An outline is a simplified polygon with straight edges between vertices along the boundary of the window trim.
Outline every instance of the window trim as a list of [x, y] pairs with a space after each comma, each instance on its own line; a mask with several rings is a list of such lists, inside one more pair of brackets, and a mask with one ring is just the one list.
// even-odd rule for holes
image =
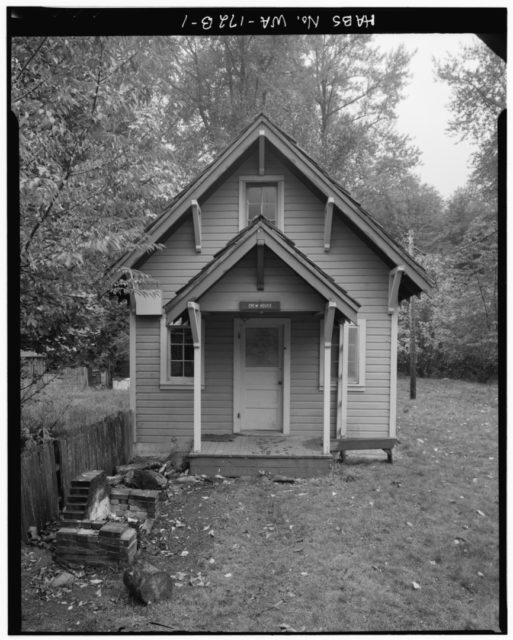
[[342, 346], [345, 340], [347, 340], [348, 336], [349, 327], [353, 326], [358, 328], [358, 382], [352, 382], [348, 380], [348, 390], [364, 390], [365, 386], [366, 368], [366, 319], [360, 319], [356, 325], [352, 323], [345, 323], [344, 326]]
[[[365, 391], [366, 359], [366, 318], [358, 319], [357, 324], [349, 323], [340, 323], [337, 325], [339, 329], [339, 363], [344, 343], [347, 339], [348, 331], [348, 326], [358, 326], [358, 345], [359, 367], [359, 378], [358, 382], [347, 382], [348, 391]], [[319, 388], [321, 391], [324, 387], [324, 345], [323, 340], [324, 336], [323, 331], [323, 322], [321, 319], [320, 324], [320, 329], [319, 352], [320, 356], [319, 360], [320, 364], [319, 369]], [[338, 377], [331, 377], [330, 384], [332, 390], [336, 390], [338, 385]]]
[[[170, 347], [170, 334], [169, 327], [166, 323], [166, 317], [162, 314], [160, 329], [160, 389], [194, 389], [194, 377], [173, 377], [168, 374], [169, 369]], [[205, 389], [205, 369], [204, 365], [205, 357], [205, 342], [204, 338], [205, 332], [205, 325], [204, 318], [202, 318], [201, 327], [201, 355], [202, 359], [201, 364], [202, 389]]]
[[284, 175], [266, 175], [262, 176], [254, 175], [239, 176], [239, 232], [248, 225], [248, 219], [246, 205], [246, 188], [248, 184], [267, 183], [275, 183], [277, 186], [277, 204], [276, 221], [273, 223], [282, 231], [284, 231]]

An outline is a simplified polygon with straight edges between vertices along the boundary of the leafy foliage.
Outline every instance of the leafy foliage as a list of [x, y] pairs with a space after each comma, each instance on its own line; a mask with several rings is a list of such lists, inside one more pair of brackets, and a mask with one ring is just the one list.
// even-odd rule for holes
[[174, 187], [173, 180], [159, 181], [158, 176], [172, 161], [168, 150], [159, 144], [162, 95], [152, 95], [147, 83], [146, 57], [152, 42], [148, 40], [97, 38], [18, 38], [13, 41], [12, 72], [12, 106], [19, 120], [20, 146], [21, 347], [47, 353], [49, 365], [88, 361], [92, 353], [100, 359], [109, 353], [107, 334], [113, 335], [124, 321], [114, 312], [113, 303], [101, 296], [104, 271], [117, 255], [137, 242], [145, 225], [155, 217], [155, 210], [169, 198]]
[[468, 139], [476, 144], [477, 149], [473, 157], [473, 178], [487, 197], [497, 198], [497, 118], [506, 105], [505, 63], [480, 41], [474, 45], [462, 48], [461, 53], [437, 65], [438, 78], [449, 83], [453, 92], [451, 103], [453, 118], [450, 124], [450, 130], [462, 139]]
[[[455, 193], [448, 203], [414, 174], [419, 152], [393, 128], [395, 109], [407, 84], [409, 56], [400, 48], [387, 54], [374, 47], [372, 35], [291, 36], [14, 38], [12, 49], [12, 106], [20, 125], [21, 281], [21, 347], [47, 354], [49, 366], [115, 363], [127, 349], [127, 315], [115, 298], [106, 295], [105, 272], [120, 254], [139, 243], [153, 250], [142, 232], [181, 187], [190, 181], [259, 112], [263, 111], [295, 139], [314, 159], [353, 193], [400, 243], [413, 229], [417, 252], [437, 281], [435, 296], [419, 304], [419, 369], [424, 374], [492, 376], [496, 351], [496, 216], [493, 190], [496, 180], [495, 117], [504, 104], [503, 64], [481, 45], [439, 66], [437, 74], [454, 88], [452, 130], [477, 142], [472, 185]], [[401, 359], [408, 343], [402, 335]]]

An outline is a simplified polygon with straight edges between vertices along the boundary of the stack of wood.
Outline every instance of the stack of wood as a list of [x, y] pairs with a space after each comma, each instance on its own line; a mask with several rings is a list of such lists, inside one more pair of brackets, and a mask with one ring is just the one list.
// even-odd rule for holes
[[124, 523], [111, 522], [107, 523], [101, 522], [82, 521], [79, 526], [65, 526], [58, 530], [56, 535], [55, 560], [72, 564], [89, 564], [94, 565], [117, 564], [126, 564], [132, 562], [137, 550], [137, 531]]

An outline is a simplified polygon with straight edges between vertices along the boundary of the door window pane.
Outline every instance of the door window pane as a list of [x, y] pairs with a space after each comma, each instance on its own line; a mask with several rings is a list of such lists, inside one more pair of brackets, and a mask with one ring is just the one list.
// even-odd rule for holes
[[279, 351], [280, 341], [280, 327], [246, 327], [246, 367], [277, 367], [280, 363]]

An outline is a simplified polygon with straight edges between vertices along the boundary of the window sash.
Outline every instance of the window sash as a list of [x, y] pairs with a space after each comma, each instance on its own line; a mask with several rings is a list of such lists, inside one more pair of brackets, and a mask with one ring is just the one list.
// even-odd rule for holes
[[[336, 387], [338, 376], [339, 360], [342, 354], [344, 331], [344, 325], [348, 344], [348, 362], [347, 381], [349, 388], [363, 387], [365, 383], [366, 334], [366, 319], [360, 319], [357, 324], [345, 324], [335, 325], [332, 338], [331, 359], [331, 374], [330, 383], [332, 387]], [[324, 346], [323, 321], [320, 322], [320, 352], [319, 387], [322, 389], [324, 385]]]
[[261, 213], [277, 226], [280, 230], [284, 230], [284, 175], [268, 175], [264, 176], [252, 175], [239, 176], [239, 230], [242, 230], [253, 218]]
[[192, 341], [192, 333], [189, 325], [175, 325], [168, 328], [169, 335], [168, 342], [168, 377], [173, 378], [194, 378], [194, 347]]
[[[188, 324], [177, 324], [168, 327], [164, 313], [161, 318], [161, 329], [160, 334], [161, 338], [160, 355], [160, 388], [165, 389], [179, 388], [188, 389], [193, 389], [194, 385], [194, 348], [191, 335], [187, 330], [182, 338], [178, 339], [178, 331], [175, 332], [176, 340], [171, 339], [172, 334], [171, 330], [185, 327], [189, 328]], [[205, 389], [205, 323], [202, 318], [201, 327], [202, 356], [201, 373], [201, 387]], [[182, 361], [182, 365], [178, 372], [178, 366], [173, 372], [172, 365], [171, 350], [173, 346], [181, 349]], [[180, 375], [171, 375], [174, 373], [180, 373]]]
[[272, 222], [276, 222], [278, 205], [278, 187], [277, 183], [246, 183], [246, 202], [248, 222], [259, 215], [263, 215]]

